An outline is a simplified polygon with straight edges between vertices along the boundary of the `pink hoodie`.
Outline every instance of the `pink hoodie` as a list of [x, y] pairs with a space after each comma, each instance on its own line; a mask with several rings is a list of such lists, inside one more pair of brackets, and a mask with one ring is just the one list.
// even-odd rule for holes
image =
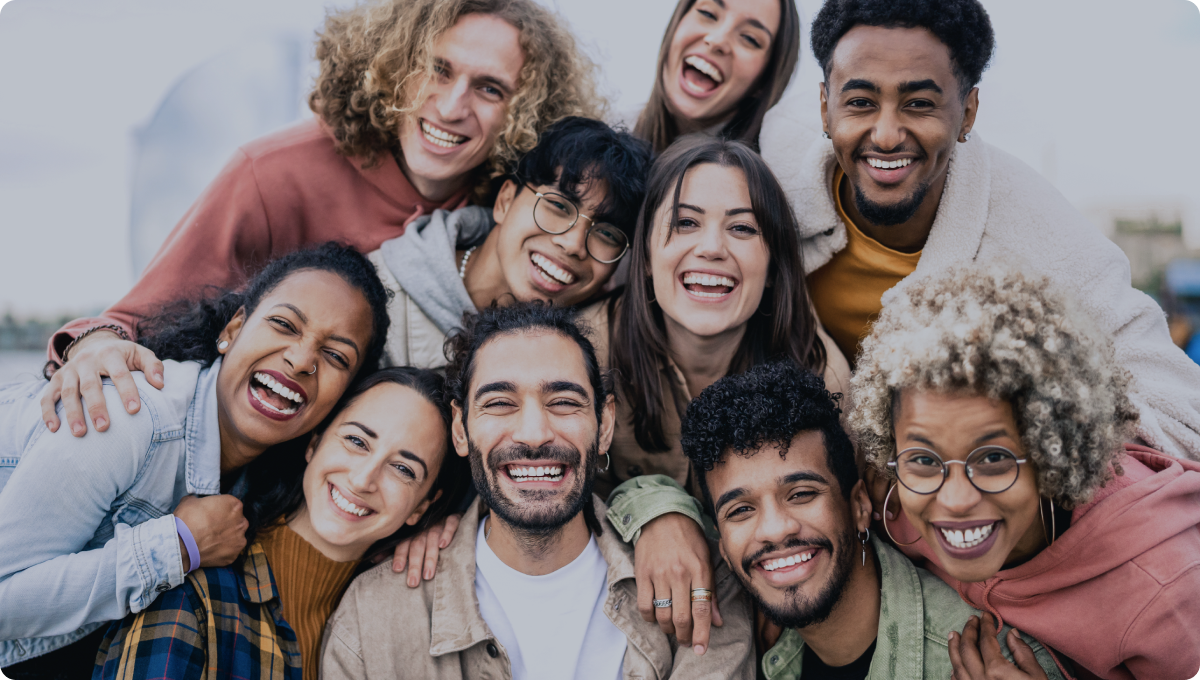
[[[987, 581], [972, 583], [956, 581], [941, 568], [932, 549], [922, 540], [903, 550], [954, 587], [968, 604], [996, 615], [1074, 661], [1081, 676], [1114, 679], [1190, 680], [1200, 668], [1200, 463], [1172, 458], [1142, 446], [1126, 445], [1126, 456], [1119, 462], [1125, 472], [1100, 489], [1093, 501], [1073, 511], [1071, 526], [1053, 544], [1025, 564], [1001, 571]], [[916, 535], [902, 514], [895, 523], [899, 540]]]

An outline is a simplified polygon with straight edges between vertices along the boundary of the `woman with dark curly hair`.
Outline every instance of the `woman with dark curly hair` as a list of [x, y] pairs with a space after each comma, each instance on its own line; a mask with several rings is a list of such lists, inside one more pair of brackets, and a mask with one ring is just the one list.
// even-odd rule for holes
[[[126, 372], [142, 369], [155, 387], [161, 387], [157, 358], [134, 344], [137, 320], [166, 302], [211, 285], [234, 289], [268, 260], [308, 245], [336, 239], [366, 254], [404, 233], [410, 222], [439, 208], [453, 210], [478, 197], [555, 121], [570, 115], [598, 116], [599, 103], [592, 84], [592, 65], [580, 52], [563, 22], [533, 0], [379, 0], [330, 15], [316, 45], [321, 69], [309, 101], [316, 118], [246, 145], [239, 151], [179, 223], [128, 295], [98, 318], [74, 320], [51, 339], [49, 359], [65, 365], [55, 375], [42, 411], [51, 430], [63, 421], [80, 437], [87, 429], [76, 392], [91, 398], [90, 415], [102, 432], [108, 420], [98, 389], [102, 375], [113, 377], [124, 404], [136, 409], [140, 399]], [[54, 401], [64, 393], [65, 419], [54, 413]]]
[[448, 402], [444, 399], [444, 379], [433, 371], [404, 367], [383, 369], [357, 383], [310, 438], [272, 449], [247, 466], [246, 514], [250, 525], [246, 535], [250, 546], [232, 566], [204, 568], [188, 575], [183, 585], [159, 597], [149, 608], [110, 626], [101, 645], [94, 678], [164, 677], [177, 680], [200, 679], [213, 670], [222, 677], [317, 678], [320, 644], [327, 621], [360, 564], [374, 553], [388, 552], [398, 536], [443, 515], [460, 500], [471, 478], [465, 460], [450, 453]]
[[659, 153], [681, 135], [703, 131], [740, 141], [757, 150], [759, 133], [766, 112], [781, 99], [799, 59], [801, 29], [798, 11], [793, 0], [679, 0], [665, 31], [656, 64], [655, 80], [649, 100], [637, 117], [633, 132], [651, 143]]
[[144, 404], [135, 414], [128, 414], [115, 387], [107, 383], [102, 392], [115, 419], [107, 431], [82, 438], [45, 429], [38, 404], [45, 382], [11, 384], [0, 392], [0, 580], [0, 664], [10, 678], [35, 678], [81, 666], [87, 675], [96, 656], [97, 628], [147, 607], [161, 594], [183, 583], [186, 574], [202, 566], [227, 566], [246, 544], [240, 496], [243, 469], [268, 449], [311, 432], [330, 412], [359, 372], [373, 370], [379, 359], [389, 326], [385, 291], [368, 259], [346, 246], [328, 245], [296, 252], [269, 263], [245, 288], [194, 303], [178, 302], [144, 324], [140, 342], [164, 359], [165, 389], [151, 389], [140, 372], [133, 376]]
[[[855, 407], [848, 419], [858, 446], [881, 483], [874, 494], [885, 528], [900, 547], [955, 587], [969, 604], [1033, 636], [1075, 663], [1080, 672], [1102, 678], [1191, 678], [1200, 666], [1200, 637], [1194, 616], [1200, 611], [1200, 465], [1129, 443], [1138, 415], [1127, 394], [1128, 376], [1114, 361], [1111, 345], [1042, 281], [1000, 270], [956, 268], [912, 283], [886, 306], [864, 344], [851, 387]], [[994, 621], [971, 624], [950, 643], [957, 677], [972, 678], [983, 665], [1004, 665], [976, 641], [994, 633]], [[887, 511], [888, 495], [898, 498], [902, 513]]]

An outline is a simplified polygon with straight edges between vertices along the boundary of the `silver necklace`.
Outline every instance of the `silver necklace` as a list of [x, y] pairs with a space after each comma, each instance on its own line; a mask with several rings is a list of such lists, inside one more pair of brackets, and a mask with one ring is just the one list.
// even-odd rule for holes
[[458, 272], [461, 279], [465, 280], [465, 273], [468, 262], [472, 254], [478, 246], [474, 246], [466, 250]]

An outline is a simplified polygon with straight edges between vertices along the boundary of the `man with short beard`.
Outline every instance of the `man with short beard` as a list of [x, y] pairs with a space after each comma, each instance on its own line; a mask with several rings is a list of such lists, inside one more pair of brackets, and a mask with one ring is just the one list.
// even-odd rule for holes
[[568, 309], [531, 302], [513, 306], [487, 308], [448, 340], [448, 387], [453, 409], [452, 441], [457, 454], [468, 457], [479, 496], [463, 516], [462, 527], [474, 527], [477, 536], [458, 539], [443, 550], [437, 576], [413, 589], [385, 563], [364, 574], [352, 584], [328, 625], [320, 674], [326, 679], [407, 677], [438, 680], [485, 678], [612, 680], [616, 678], [754, 678], [749, 602], [728, 569], [715, 570], [715, 583], [691, 593], [692, 613], [705, 611], [717, 597], [725, 624], [711, 635], [709, 647], [683, 648], [638, 614], [632, 553], [604, 518], [607, 507], [591, 493], [596, 471], [608, 464], [606, 452], [612, 439], [615, 406], [592, 346]]
[[[963, 629], [977, 613], [952, 588], [869, 533], [871, 503], [857, 470], [853, 449], [837, 418], [840, 412], [821, 379], [790, 363], [771, 363], [717, 381], [690, 404], [682, 425], [682, 446], [695, 468], [709, 513], [716, 518], [722, 557], [754, 600], [759, 614], [756, 635], [762, 674], [769, 680], [788, 678], [887, 679], [949, 678], [953, 672], [947, 643], [949, 633]], [[1038, 642], [1006, 629], [979, 642], [979, 670], [998, 667], [1014, 656], [1020, 671], [1033, 678], [1062, 678], [1053, 658]]]
[[[981, 104], [978, 85], [992, 55], [996, 39], [987, 13], [979, 0], [827, 0], [812, 22], [812, 50], [824, 74], [819, 104], [808, 96], [788, 97], [766, 115], [760, 137], [761, 152], [794, 203], [811, 297], [821, 322], [853, 365], [862, 338], [887, 301], [923, 275], [952, 266], [986, 262], [1051, 278], [1113, 340], [1116, 358], [1132, 377], [1130, 395], [1141, 415], [1137, 436], [1152, 447], [1178, 457], [1200, 459], [1200, 368], [1172, 343], [1162, 310], [1151, 298], [1131, 286], [1129, 262], [1122, 252], [1032, 168], [980, 138], [974, 127]], [[1115, 171], [1143, 172], [1133, 165], [1114, 163]]]

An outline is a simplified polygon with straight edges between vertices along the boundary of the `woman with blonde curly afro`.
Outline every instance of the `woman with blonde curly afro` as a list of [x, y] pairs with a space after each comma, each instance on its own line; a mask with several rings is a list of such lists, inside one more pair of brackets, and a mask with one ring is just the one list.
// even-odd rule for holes
[[[1191, 678], [1200, 666], [1200, 633], [1195, 617], [1200, 610], [1200, 465], [1129, 443], [1138, 415], [1127, 395], [1127, 375], [1113, 360], [1111, 346], [1040, 280], [996, 270], [954, 269], [912, 283], [885, 307], [863, 347], [851, 391], [855, 406], [849, 424], [883, 499], [883, 527], [901, 548], [955, 587], [968, 604], [992, 614], [951, 635], [950, 652], [956, 678], [1033, 677], [1001, 657], [994, 639], [997, 624], [1007, 623], [1041, 640], [1073, 676], [1107, 678]], [[900, 501], [897, 513], [886, 509], [893, 495]]]

